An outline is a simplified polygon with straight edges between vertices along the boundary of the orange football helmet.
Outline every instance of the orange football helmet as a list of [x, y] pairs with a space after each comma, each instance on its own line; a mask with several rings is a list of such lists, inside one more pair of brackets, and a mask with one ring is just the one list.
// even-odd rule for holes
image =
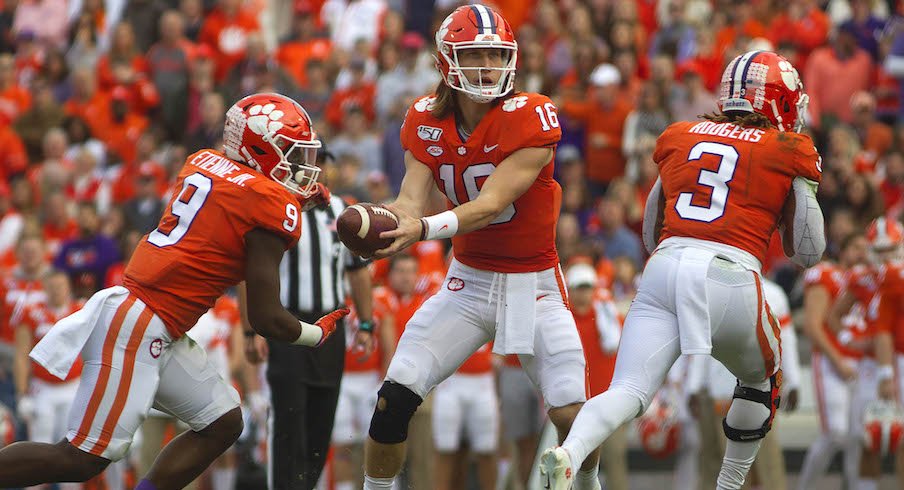
[[224, 149], [227, 157], [247, 164], [306, 199], [318, 191], [317, 180], [321, 169], [315, 165], [317, 150], [322, 146], [313, 129], [311, 119], [302, 106], [290, 98], [279, 94], [261, 93], [248, 96], [235, 103], [227, 112], [224, 130]]
[[750, 51], [734, 58], [726, 67], [723, 73], [719, 101], [720, 110], [724, 113], [740, 112], [745, 113], [755, 112], [764, 115], [781, 131], [801, 132], [809, 98], [805, 93], [798, 72], [788, 60], [774, 52], [766, 51]]
[[884, 400], [878, 400], [867, 406], [864, 415], [863, 443], [867, 450], [885, 455], [896, 451], [904, 438], [904, 413], [896, 403]]
[[873, 264], [877, 265], [904, 258], [904, 226], [896, 220], [890, 219], [884, 217], [880, 217], [872, 221], [866, 232], [866, 237], [869, 244], [869, 256]]
[[[517, 56], [517, 43], [513, 32], [507, 21], [499, 14], [486, 6], [475, 4], [459, 7], [444, 20], [437, 32], [435, 38], [437, 52], [434, 56], [437, 68], [448, 86], [464, 93], [473, 100], [484, 103], [505, 95], [513, 89]], [[508, 55], [503, 67], [477, 67], [461, 66], [458, 55], [461, 50], [476, 48], [500, 49]], [[493, 71], [501, 71], [501, 76], [495, 85], [484, 85], [481, 75]], [[478, 81], [476, 85], [470, 82], [463, 72], [467, 70], [476, 70], [478, 74]]]
[[646, 453], [655, 458], [665, 458], [674, 454], [678, 447], [680, 440], [680, 423], [676, 407], [661, 396], [656, 396], [647, 410], [637, 421], [637, 427], [642, 447]]

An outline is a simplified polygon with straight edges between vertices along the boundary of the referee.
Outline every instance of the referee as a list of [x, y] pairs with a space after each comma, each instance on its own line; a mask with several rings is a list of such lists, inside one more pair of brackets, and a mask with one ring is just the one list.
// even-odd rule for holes
[[[267, 341], [267, 380], [270, 386], [271, 411], [269, 432], [268, 485], [270, 489], [289, 490], [311, 490], [317, 483], [325, 463], [330, 443], [345, 358], [345, 323], [343, 320], [323, 345], [317, 348]], [[360, 323], [355, 342], [359, 347], [369, 351], [373, 348], [372, 331], [372, 283], [367, 261], [351, 254], [338, 238], [335, 223], [338, 216], [347, 205], [340, 197], [332, 195], [329, 205], [303, 212], [301, 237], [297, 245], [285, 253], [280, 268], [280, 291], [282, 304], [299, 319], [311, 323], [328, 313], [345, 305], [347, 289], [350, 293]], [[246, 349], [250, 362], [256, 362], [255, 353], [263, 349]], [[262, 337], [254, 341], [262, 344]]]

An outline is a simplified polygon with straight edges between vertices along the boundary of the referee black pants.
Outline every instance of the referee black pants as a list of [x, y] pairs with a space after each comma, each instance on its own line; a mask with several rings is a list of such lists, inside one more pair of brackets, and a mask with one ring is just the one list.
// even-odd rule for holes
[[[339, 385], [344, 359], [344, 329], [338, 329], [319, 350], [277, 342], [269, 342], [269, 352], [267, 378], [271, 392], [271, 425], [269, 429], [270, 467], [271, 490], [310, 490], [315, 487], [324, 467], [331, 440], [331, 436], [339, 394]], [[338, 342], [335, 346], [328, 345]]]

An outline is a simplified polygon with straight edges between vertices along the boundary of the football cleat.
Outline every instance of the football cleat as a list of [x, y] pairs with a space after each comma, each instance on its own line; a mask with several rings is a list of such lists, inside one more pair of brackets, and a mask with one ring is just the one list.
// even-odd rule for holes
[[562, 447], [548, 448], [541, 456], [539, 468], [541, 477], [540, 480], [545, 490], [570, 490], [572, 487], [574, 476], [569, 454]]

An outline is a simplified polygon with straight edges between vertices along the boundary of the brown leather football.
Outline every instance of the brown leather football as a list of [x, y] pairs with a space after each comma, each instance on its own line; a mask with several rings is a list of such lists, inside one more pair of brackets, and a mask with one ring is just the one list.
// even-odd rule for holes
[[396, 229], [398, 225], [398, 218], [389, 210], [381, 206], [370, 203], [359, 203], [348, 207], [339, 215], [336, 225], [339, 237], [349, 250], [357, 255], [364, 257], [372, 256], [375, 251], [388, 247], [392, 243], [392, 239], [380, 239], [380, 233]]

